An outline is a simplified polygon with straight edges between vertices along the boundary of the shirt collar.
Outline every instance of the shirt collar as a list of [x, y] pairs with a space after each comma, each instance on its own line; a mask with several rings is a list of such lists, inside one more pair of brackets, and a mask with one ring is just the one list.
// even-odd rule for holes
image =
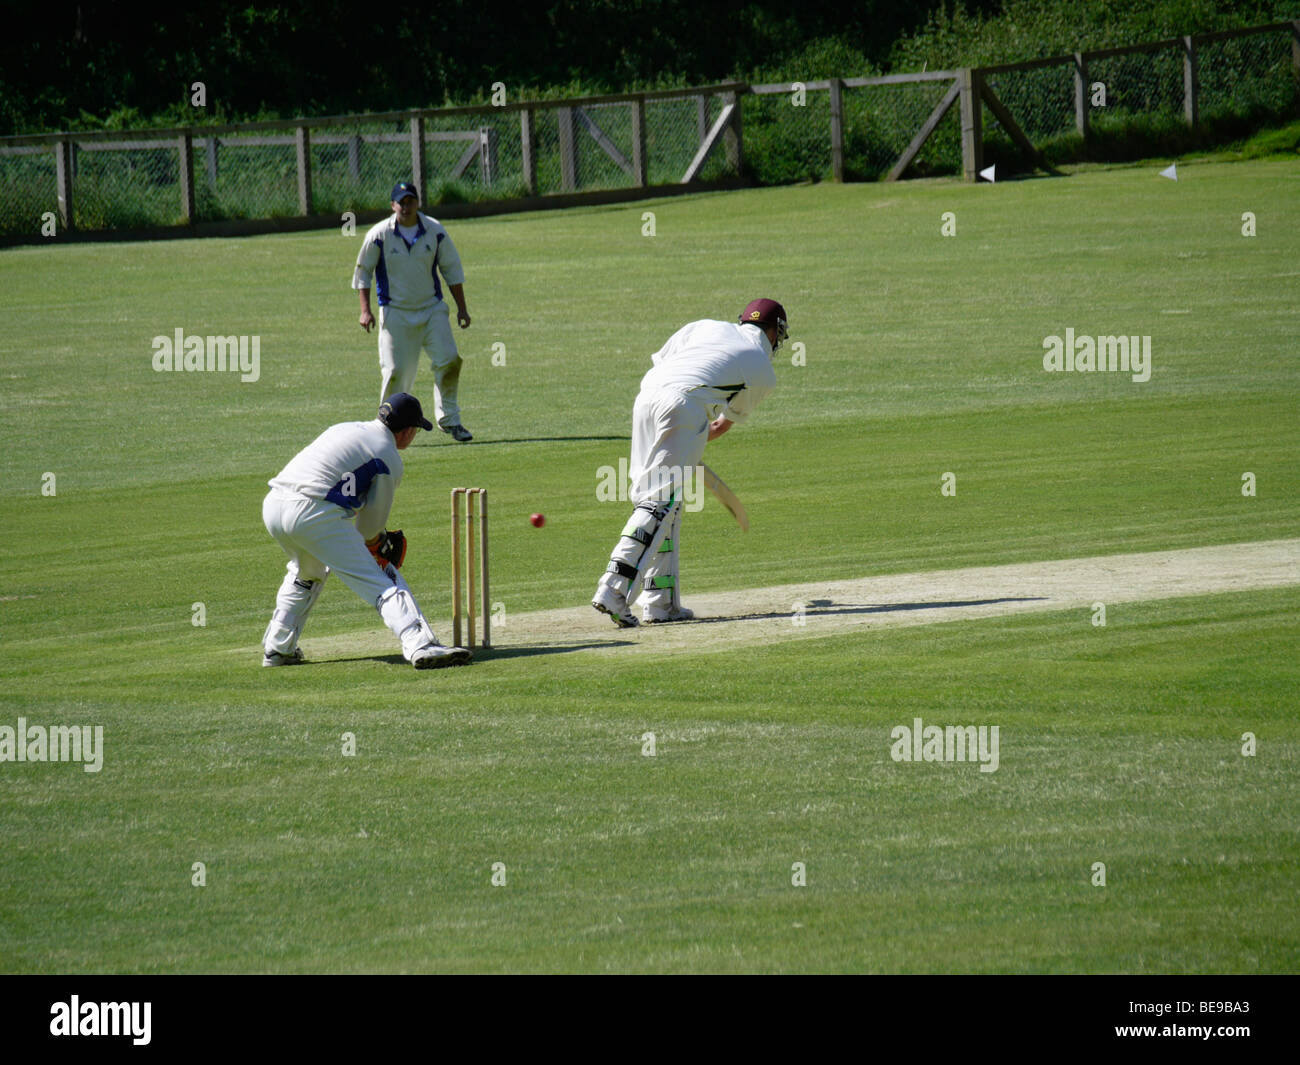
[[[421, 213], [417, 210], [417, 218], [415, 239], [417, 239], [425, 234], [426, 230], [423, 225]], [[399, 224], [398, 215], [394, 213], [390, 216], [391, 220], [391, 228], [394, 233], [400, 234], [398, 228]]]

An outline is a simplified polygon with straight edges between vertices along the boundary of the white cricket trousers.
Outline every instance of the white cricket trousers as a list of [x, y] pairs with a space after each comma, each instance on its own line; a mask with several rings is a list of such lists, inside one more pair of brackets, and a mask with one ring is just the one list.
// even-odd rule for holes
[[403, 577], [394, 566], [382, 571], [346, 512], [335, 504], [273, 489], [264, 497], [263, 519], [268, 531], [289, 557], [285, 575], [277, 595], [277, 607], [264, 639], [264, 650], [290, 654], [329, 573], [334, 572], [365, 602], [375, 608], [400, 641], [406, 658], [435, 639]]
[[709, 419], [706, 407], [688, 393], [672, 390], [640, 392], [634, 404], [629, 473], [631, 479], [630, 496], [635, 508], [615, 548], [602, 582], [630, 592], [634, 571], [644, 583], [638, 601], [644, 606], [663, 609], [680, 605], [679, 559], [681, 522], [684, 506], [681, 490], [701, 462], [708, 436]]
[[430, 312], [412, 313], [389, 307], [379, 307], [379, 357], [382, 379], [380, 402], [396, 392], [414, 393], [421, 349], [427, 352], [434, 375], [434, 398], [435, 422], [441, 429], [460, 423], [460, 409], [457, 402], [458, 382], [462, 364], [449, 321], [449, 308], [445, 301], [439, 301]]
[[685, 472], [701, 463], [708, 437], [709, 419], [706, 408], [688, 393], [672, 390], [639, 393], [634, 405], [629, 472], [631, 480], [631, 500], [635, 505], [658, 497], [657, 488], [678, 471]]

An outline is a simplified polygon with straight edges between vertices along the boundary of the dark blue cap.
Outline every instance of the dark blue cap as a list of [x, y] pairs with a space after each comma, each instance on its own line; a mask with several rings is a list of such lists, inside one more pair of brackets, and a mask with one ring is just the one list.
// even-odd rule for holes
[[394, 186], [390, 198], [391, 202], [400, 203], [403, 198], [407, 196], [412, 196], [419, 200], [419, 194], [417, 189], [412, 183], [403, 181]]
[[417, 426], [427, 431], [433, 430], [433, 424], [424, 418], [421, 406], [417, 398], [408, 393], [398, 393], [390, 396], [380, 404], [378, 417], [392, 432], [396, 433], [413, 426]]

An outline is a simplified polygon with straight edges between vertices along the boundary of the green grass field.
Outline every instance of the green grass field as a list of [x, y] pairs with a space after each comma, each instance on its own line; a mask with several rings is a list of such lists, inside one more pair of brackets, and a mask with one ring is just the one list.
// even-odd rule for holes
[[[440, 637], [449, 639], [448, 489], [478, 483], [492, 490], [492, 597], [505, 605], [496, 648], [467, 669], [414, 672], [388, 647], [375, 612], [331, 581], [302, 638], [309, 666], [263, 671], [258, 646], [284, 565], [259, 516], [266, 480], [327, 424], [373, 416], [379, 385], [374, 336], [361, 333], [349, 280], [360, 237], [338, 233], [0, 251], [7, 328], [0, 337], [0, 473], [9, 492], [0, 575], [0, 723], [103, 725], [104, 768], [0, 761], [0, 970], [11, 972], [601, 971], [892, 972], [1296, 972], [1300, 967], [1299, 586], [1132, 603], [1099, 629], [1073, 610], [716, 649], [704, 624], [696, 644], [661, 655], [544, 650], [510, 634], [513, 614], [586, 604], [626, 516], [625, 504], [597, 502], [598, 469], [627, 455], [632, 400], [651, 351], [689, 319], [731, 316], [758, 294], [782, 299], [807, 365], [777, 353], [779, 388], [749, 423], [710, 446], [707, 460], [747, 503], [754, 526], [745, 536], [712, 501], [683, 528], [683, 599], [707, 590], [1298, 537], [1300, 163], [1180, 163], [1177, 184], [1152, 163], [993, 186], [944, 181], [767, 189], [448, 223], [469, 272], [461, 398], [472, 446], [436, 433], [415, 442], [391, 522], [412, 539], [405, 571]], [[928, 723], [1000, 726], [1001, 768], [893, 762], [889, 732], [919, 716]], [[1152, 379], [1043, 371], [1043, 339], [1074, 332], [1152, 336]], [[152, 338], [185, 333], [260, 336], [260, 376], [154, 372]], [[943, 473], [956, 473], [957, 496], [940, 495]], [[427, 365], [415, 391], [432, 399]]]

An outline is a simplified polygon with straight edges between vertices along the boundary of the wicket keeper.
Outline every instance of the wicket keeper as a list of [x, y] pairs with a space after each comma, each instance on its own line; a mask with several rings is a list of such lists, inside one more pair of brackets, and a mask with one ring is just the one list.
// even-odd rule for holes
[[468, 663], [472, 657], [469, 649], [440, 645], [400, 572], [407, 545], [401, 531], [387, 532], [385, 526], [404, 467], [398, 452], [408, 447], [420, 429], [432, 430], [415, 396], [399, 392], [382, 402], [373, 421], [340, 423], [327, 429], [295, 456], [271, 482], [263, 507], [264, 525], [289, 557], [273, 615], [263, 636], [264, 667], [301, 664], [303, 656], [297, 640], [330, 572], [336, 572], [346, 585], [376, 610], [401, 644], [403, 657], [419, 670]]

